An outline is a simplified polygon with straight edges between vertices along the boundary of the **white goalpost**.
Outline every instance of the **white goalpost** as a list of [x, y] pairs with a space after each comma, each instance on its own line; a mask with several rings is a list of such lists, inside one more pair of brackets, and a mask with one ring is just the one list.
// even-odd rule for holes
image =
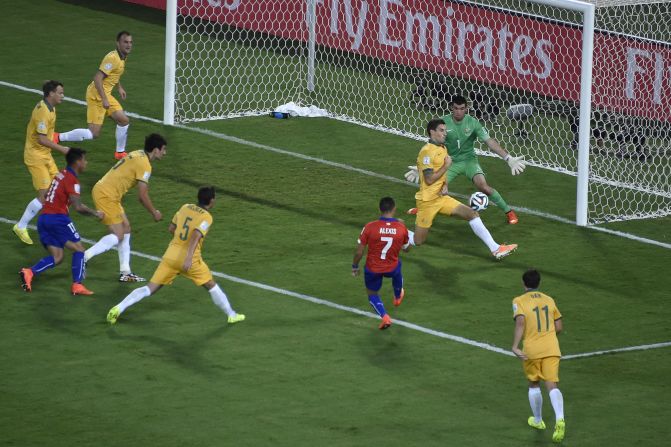
[[[670, 2], [623, 0], [260, 0], [167, 0], [164, 123], [171, 124], [267, 114], [288, 101], [327, 109], [328, 117], [423, 140], [423, 127], [429, 118], [446, 113], [449, 96], [459, 93], [469, 97], [472, 112], [502, 145], [539, 167], [576, 177], [577, 188], [575, 221], [579, 225], [671, 215], [671, 25], [664, 17], [671, 14]], [[530, 113], [509, 113], [516, 108]]]

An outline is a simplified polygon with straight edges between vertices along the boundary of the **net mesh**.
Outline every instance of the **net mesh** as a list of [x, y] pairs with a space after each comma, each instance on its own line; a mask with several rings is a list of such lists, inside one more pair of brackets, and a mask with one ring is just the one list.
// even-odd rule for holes
[[[472, 2], [422, 0], [293, 0], [178, 0], [178, 23], [176, 69], [176, 120], [183, 122], [268, 113], [281, 104], [292, 101], [325, 109], [334, 118], [422, 140], [427, 119], [448, 113], [449, 98], [457, 92], [470, 98], [470, 111], [504, 147], [516, 155], [524, 155], [533, 165], [572, 175], [577, 175], [577, 139], [582, 41], [581, 13], [520, 0]], [[589, 195], [589, 223], [665, 215], [671, 213], [669, 146], [671, 79], [669, 3], [639, 4], [621, 0], [597, 2], [592, 116]], [[315, 50], [310, 52], [310, 18], [314, 17]]]

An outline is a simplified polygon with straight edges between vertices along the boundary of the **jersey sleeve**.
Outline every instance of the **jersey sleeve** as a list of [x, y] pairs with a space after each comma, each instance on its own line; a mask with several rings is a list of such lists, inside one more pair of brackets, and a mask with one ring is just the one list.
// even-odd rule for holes
[[563, 318], [558, 308], [554, 302], [553, 300], [553, 319], [556, 320]]
[[406, 245], [409, 241], [409, 233], [407, 227], [404, 225], [402, 226], [403, 230], [403, 245]]
[[367, 245], [369, 235], [367, 229], [368, 231], [368, 225], [366, 225], [362, 230], [360, 235], [358, 239], [358, 243], [363, 245]]
[[49, 112], [45, 105], [36, 109], [32, 117], [32, 120], [37, 133], [43, 135], [47, 135], [49, 126]]
[[200, 222], [197, 227], [197, 230], [205, 237], [211, 227], [213, 220], [211, 215], [210, 214], [206, 214]]
[[513, 319], [516, 319], [517, 316], [524, 316], [524, 312], [522, 306], [521, 301], [518, 296], [518, 298], [513, 299], [512, 305], [513, 315]]
[[418, 156], [417, 163], [418, 170], [421, 172], [427, 169], [434, 169], [433, 162], [431, 155], [427, 150], [421, 150]]
[[68, 196], [74, 195], [79, 196], [81, 193], [80, 185], [77, 179], [76, 178], [72, 178], [64, 185], [65, 187], [65, 191]]
[[117, 68], [119, 61], [115, 56], [113, 52], [107, 54], [103, 59], [98, 69], [106, 75], [109, 76], [113, 70]]
[[476, 121], [476, 126], [475, 130], [478, 140], [483, 143], [490, 138], [489, 134], [479, 121]]
[[179, 216], [181, 211], [181, 207], [174, 215], [171, 221], [171, 222], [173, 225], [177, 225]]
[[152, 172], [152, 168], [148, 158], [142, 158], [143, 162], [137, 163], [137, 166], [135, 170], [135, 179], [144, 183], [148, 183]]

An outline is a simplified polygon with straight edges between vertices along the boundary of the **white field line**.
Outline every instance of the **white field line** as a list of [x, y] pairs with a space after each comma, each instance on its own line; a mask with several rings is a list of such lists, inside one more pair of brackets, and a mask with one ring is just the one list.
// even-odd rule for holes
[[671, 342], [663, 342], [657, 343], [644, 345], [625, 347], [599, 351], [575, 354], [571, 354], [562, 356], [562, 360], [566, 360], [597, 356], [611, 354], [634, 351], [646, 350], [662, 348], [667, 347], [671, 347]]
[[[398, 178], [355, 167], [347, 164], [335, 162], [258, 143], [207, 129], [176, 124], [174, 127], [242, 145], [248, 146], [276, 153], [322, 164], [401, 184], [417, 187], [417, 185]], [[593, 226], [588, 226], [589, 229], [664, 248], [671, 249], [671, 244], [615, 230]], [[573, 220], [541, 211], [517, 206], [513, 206], [514, 210], [546, 219], [569, 224], [576, 224]], [[43, 94], [38, 90], [0, 80], [0, 85], [27, 92]], [[162, 120], [136, 114], [131, 112], [127, 112], [128, 116], [141, 120], [163, 125]], [[81, 105], [86, 105], [85, 101], [67, 97], [65, 101]], [[460, 198], [466, 198], [465, 194], [450, 194]]]
[[[317, 304], [377, 320], [379, 316], [373, 313], [356, 308], [339, 304], [323, 299], [283, 289], [273, 286], [215, 271], [211, 271], [214, 276], [233, 282], [253, 287]], [[464, 344], [511, 357], [515, 357], [512, 352], [490, 344], [443, 332], [424, 327], [413, 323], [396, 319], [392, 322], [398, 326], [402, 326], [412, 330], [459, 343]], [[600, 351], [566, 355], [561, 358], [565, 360], [597, 356], [606, 354], [662, 348], [671, 346], [671, 342], [663, 342], [654, 344], [626, 347]], [[131, 251], [132, 255], [157, 262], [161, 261], [160, 257], [136, 251]], [[0, 217], [0, 222], [12, 225], [18, 221]], [[81, 241], [91, 244], [97, 242], [83, 237]], [[35, 225], [30, 225], [29, 228], [36, 230]]]
[[[283, 289], [269, 285], [245, 279], [219, 272], [213, 271], [212, 274], [217, 277], [234, 282], [261, 289], [279, 294], [296, 298], [313, 303], [355, 314], [378, 320], [379, 316], [376, 314], [356, 308], [343, 305], [319, 298]], [[481, 342], [423, 327], [412, 323], [399, 320], [393, 320], [394, 325], [402, 326], [413, 330], [460, 343], [481, 348], [493, 352], [510, 356], [514, 356], [512, 352], [503, 349], [496, 346]], [[131, 251], [132, 255], [157, 262], [161, 261], [160, 257], [136, 251]], [[0, 222], [12, 225], [18, 221], [0, 217]], [[97, 241], [90, 240], [82, 237], [82, 241], [92, 245]], [[30, 225], [29, 228], [36, 230], [35, 225]]]

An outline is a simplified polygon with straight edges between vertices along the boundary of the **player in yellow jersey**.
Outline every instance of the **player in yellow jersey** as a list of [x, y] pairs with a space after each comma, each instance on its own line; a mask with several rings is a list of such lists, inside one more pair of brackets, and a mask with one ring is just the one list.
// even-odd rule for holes
[[44, 97], [34, 108], [27, 128], [24, 149], [24, 161], [30, 173], [34, 187], [37, 192], [37, 197], [28, 204], [20, 220], [13, 227], [14, 232], [23, 243], [30, 244], [34, 243], [28, 233], [27, 227], [29, 223], [39, 212], [42, 208], [46, 194], [52, 180], [59, 172], [51, 152], [55, 150], [66, 155], [70, 148], [54, 143], [52, 139], [56, 121], [56, 106], [62, 102], [64, 97], [63, 84], [58, 81], [51, 80], [44, 83], [42, 87]]
[[119, 282], [141, 282], [147, 280], [132, 273], [130, 266], [130, 237], [131, 229], [129, 221], [122, 205], [122, 199], [129, 190], [137, 185], [139, 200], [156, 222], [162, 220], [162, 214], [153, 205], [148, 192], [148, 184], [152, 171], [151, 161], [161, 160], [166, 153], [166, 141], [160, 134], [151, 134], [145, 138], [144, 149], [131, 152], [128, 156], [119, 160], [94, 186], [92, 192], [93, 199], [97, 209], [103, 212], [105, 216], [102, 221], [108, 228], [110, 233], [102, 238], [85, 252], [85, 262], [89, 261], [92, 257], [105, 252], [116, 246], [118, 247], [120, 266]]
[[126, 31], [122, 31], [117, 34], [116, 49], [105, 55], [86, 92], [88, 129], [75, 129], [69, 132], [61, 133], [56, 135], [56, 141], [79, 141], [97, 138], [100, 133], [102, 125], [106, 116], [111, 117], [116, 123], [116, 146], [115, 159], [126, 157], [126, 147], [129, 119], [118, 100], [112, 95], [112, 91], [116, 85], [121, 100], [125, 100], [127, 96], [126, 92], [120, 82], [120, 78], [124, 72], [127, 58], [132, 49], [133, 41], [131, 34]]
[[[523, 366], [525, 374], [529, 382], [528, 396], [533, 415], [528, 418], [528, 423], [531, 427], [542, 430], [546, 428], [542, 418], [542, 396], [540, 388], [540, 381], [544, 381], [555, 413], [556, 423], [552, 441], [561, 442], [565, 434], [565, 426], [563, 406], [563, 395], [557, 386], [558, 380], [559, 363], [561, 354], [557, 336], [562, 330], [562, 316], [552, 298], [538, 291], [541, 278], [538, 271], [532, 269], [525, 272], [522, 277], [525, 290], [524, 294], [515, 298], [513, 302], [513, 314], [515, 322], [514, 338], [512, 350], [517, 357], [523, 360]], [[519, 349], [519, 343], [524, 340], [524, 350]]]
[[168, 229], [174, 235], [164, 254], [160, 263], [150, 281], [146, 286], [136, 289], [108, 312], [107, 321], [111, 324], [115, 324], [122, 313], [129, 307], [159, 290], [162, 286], [171, 284], [179, 274], [191, 280], [198, 286], [202, 286], [209, 292], [214, 303], [227, 314], [229, 323], [236, 323], [244, 320], [246, 316], [237, 313], [233, 310], [226, 295], [214, 280], [209, 268], [202, 258], [201, 252], [203, 241], [212, 226], [213, 218], [209, 212], [215, 203], [215, 187], [203, 187], [198, 190], [198, 204], [185, 204], [175, 214]]
[[429, 140], [422, 148], [418, 154], [417, 163], [419, 170], [420, 190], [415, 194], [417, 210], [416, 214], [415, 233], [410, 232], [410, 245], [422, 245], [426, 239], [435, 217], [438, 213], [458, 217], [468, 221], [473, 231], [487, 246], [489, 250], [496, 259], [500, 259], [508, 255], [517, 248], [516, 244], [507, 245], [496, 243], [480, 218], [477, 212], [448, 195], [448, 183], [445, 175], [451, 163], [451, 159], [444, 144], [446, 135], [446, 127], [443, 119], [435, 119], [428, 122], [427, 129]]

